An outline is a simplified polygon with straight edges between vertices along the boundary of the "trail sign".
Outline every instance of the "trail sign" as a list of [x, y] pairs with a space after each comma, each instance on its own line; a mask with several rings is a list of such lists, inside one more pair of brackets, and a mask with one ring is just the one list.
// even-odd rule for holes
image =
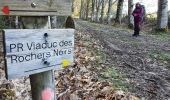
[[14, 15], [31, 16], [44, 16], [57, 15], [66, 16], [71, 15], [71, 12], [72, 0], [0, 0], [0, 6], [1, 12], [0, 10], [0, 15]]
[[72, 29], [7, 29], [9, 30], [4, 30], [4, 44], [6, 64], [6, 70], [7, 78], [10, 79], [16, 78], [21, 76], [25, 76], [50, 70], [55, 69], [61, 69], [61, 67], [64, 67], [73, 63], [74, 47], [74, 30]]

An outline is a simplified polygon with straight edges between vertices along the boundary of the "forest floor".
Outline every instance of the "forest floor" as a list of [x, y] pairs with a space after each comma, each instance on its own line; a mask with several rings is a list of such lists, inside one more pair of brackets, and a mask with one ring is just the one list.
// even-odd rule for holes
[[[98, 75], [105, 80], [107, 80], [115, 84], [122, 89], [135, 93], [135, 95], [144, 100], [165, 100], [170, 99], [170, 33], [169, 35], [164, 33], [161, 35], [155, 34], [157, 35], [152, 35], [155, 33], [146, 33], [144, 28], [139, 37], [132, 37], [133, 32], [134, 31], [129, 29], [121, 27], [116, 27], [105, 25], [90, 22], [81, 20], [76, 20], [76, 29], [81, 32], [82, 35], [87, 35], [87, 34], [91, 36], [90, 39], [95, 39], [93, 40], [98, 41], [98, 45], [101, 45], [101, 50], [102, 52], [98, 54], [106, 54], [105, 61], [103, 61], [109, 65], [105, 66], [98, 70]], [[121, 76], [121, 78], [117, 77], [115, 77], [115, 70], [119, 72], [119, 76]], [[118, 81], [122, 79], [122, 77], [125, 79], [123, 83]], [[101, 66], [101, 62], [99, 66]], [[104, 72], [105, 74], [102, 73]]]

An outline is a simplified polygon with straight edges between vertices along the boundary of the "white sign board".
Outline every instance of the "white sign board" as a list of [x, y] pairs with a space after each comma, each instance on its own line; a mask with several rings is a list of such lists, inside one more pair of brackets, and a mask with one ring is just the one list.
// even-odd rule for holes
[[10, 79], [16, 78], [18, 77], [25, 76], [50, 70], [55, 69], [61, 69], [63, 65], [64, 67], [73, 63], [74, 47], [74, 30], [72, 29], [16, 29], [10, 29], [8, 30], [4, 30], [4, 46], [5, 52], [6, 66], [6, 70], [7, 78]]

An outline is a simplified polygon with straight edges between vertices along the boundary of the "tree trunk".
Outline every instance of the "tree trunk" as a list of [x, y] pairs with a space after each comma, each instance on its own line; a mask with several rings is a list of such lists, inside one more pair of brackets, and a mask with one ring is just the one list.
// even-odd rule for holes
[[133, 9], [133, 0], [128, 0], [128, 24], [129, 28], [133, 28], [134, 24], [134, 20], [132, 15]]
[[158, 13], [157, 17], [158, 15], [157, 20], [157, 29], [161, 31], [167, 31], [168, 17], [168, 0], [158, 0], [158, 10], [157, 15]]
[[74, 15], [74, 10], [75, 4], [74, 6], [75, 0], [72, 0], [72, 12]]
[[86, 11], [86, 20], [88, 20], [89, 11], [90, 1], [91, 0], [87, 0], [87, 4]]
[[100, 8], [97, 8], [96, 13], [96, 22], [100, 22], [100, 16], [99, 18], [100, 12]]
[[86, 16], [86, 12], [85, 7], [86, 9], [85, 4], [85, 0], [81, 0], [81, 4], [80, 17], [82, 19], [87, 19], [85, 18]]
[[80, 18], [83, 19], [83, 1], [85, 0], [81, 0], [81, 4], [80, 13]]
[[115, 18], [116, 23], [119, 23], [120, 25], [121, 21], [123, 8], [123, 4], [124, 0], [118, 0], [117, 11], [116, 16], [116, 20]]
[[89, 6], [89, 2], [91, 1], [88, 0], [81, 0], [81, 6], [80, 17], [81, 19], [85, 19], [86, 20], [88, 16], [89, 11], [88, 10]]
[[95, 19], [95, 5], [96, 7], [95, 3], [96, 5], [95, 1], [97, 0], [91, 0], [92, 2], [92, 10], [91, 17], [91, 21], [94, 21]]
[[108, 7], [107, 20], [108, 24], [112, 23], [111, 22], [111, 15], [112, 3], [113, 0], [109, 0]]
[[96, 0], [96, 17], [95, 21], [97, 22], [101, 21], [99, 20], [100, 18], [99, 19], [100, 12], [101, 0]]
[[101, 21], [103, 24], [104, 20], [104, 14], [105, 2], [107, 1], [103, 0], [102, 0], [102, 4], [101, 15]]

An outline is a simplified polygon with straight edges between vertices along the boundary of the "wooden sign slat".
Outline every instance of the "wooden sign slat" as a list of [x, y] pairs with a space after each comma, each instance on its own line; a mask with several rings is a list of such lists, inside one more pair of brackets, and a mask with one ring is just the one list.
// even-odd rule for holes
[[42, 72], [47, 71], [53, 69], [61, 69], [64, 63], [72, 64], [73, 62], [74, 48], [74, 30], [72, 29], [21, 29], [16, 29], [18, 30], [11, 29], [7, 29], [9, 30], [4, 30], [4, 43], [6, 64], [7, 79], [11, 79], [23, 76], [27, 76], [33, 74]]
[[[29, 16], [45, 16], [56, 15], [67, 16], [71, 15], [71, 8], [72, 4], [71, 0], [0, 0], [0, 6], [1, 12], [0, 10], [0, 15], [12, 15]], [[9, 14], [5, 14], [2, 10], [6, 5], [9, 9]], [[35, 6], [32, 5], [35, 4]]]

